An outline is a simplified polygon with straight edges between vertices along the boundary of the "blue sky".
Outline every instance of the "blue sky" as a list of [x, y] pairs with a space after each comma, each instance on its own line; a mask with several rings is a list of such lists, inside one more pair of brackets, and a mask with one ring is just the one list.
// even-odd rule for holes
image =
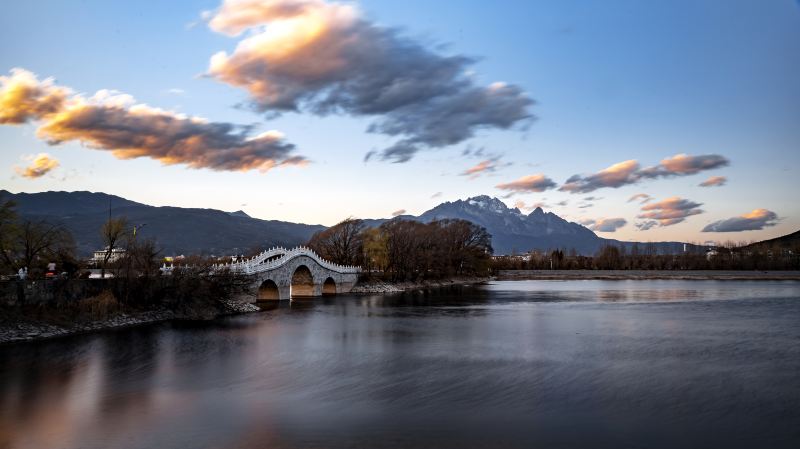
[[[129, 2], [71, 2], [31, 0], [6, 4], [0, 20], [0, 76], [17, 66], [90, 98], [99, 89], [114, 89], [152, 107], [221, 122], [253, 126], [253, 133], [278, 129], [310, 163], [275, 168], [266, 172], [187, 168], [185, 163], [167, 166], [152, 158], [118, 159], [111, 152], [87, 148], [76, 139], [52, 146], [36, 136], [41, 120], [0, 127], [0, 177], [3, 187], [12, 191], [79, 190], [104, 191], [149, 204], [243, 210], [255, 217], [331, 225], [348, 216], [385, 217], [402, 208], [416, 215], [440, 202], [481, 194], [500, 196], [515, 193], [495, 186], [540, 173], [558, 185], [541, 192], [519, 192], [503, 200], [512, 206], [521, 201], [527, 209], [540, 202], [547, 209], [574, 221], [624, 218], [626, 225], [602, 236], [632, 240], [752, 240], [782, 235], [800, 229], [797, 171], [800, 159], [800, 9], [794, 0], [742, 1], [465, 1], [453, 2], [361, 0], [357, 5], [361, 19], [380, 29], [392, 28], [434, 54], [474, 57], [468, 77], [479, 88], [500, 81], [516, 87], [536, 103], [527, 110], [538, 118], [526, 128], [522, 120], [509, 129], [486, 127], [450, 146], [423, 148], [402, 164], [375, 157], [364, 163], [367, 152], [380, 153], [397, 141], [397, 137], [365, 132], [375, 117], [344, 113], [321, 116], [305, 110], [275, 116], [250, 109], [252, 91], [208, 74], [210, 57], [221, 50], [233, 56], [237, 45], [254, 30], [233, 37], [211, 29], [200, 13], [219, 14], [220, 1]], [[685, 171], [579, 194], [557, 190], [573, 175], [587, 176], [624, 161], [636, 160], [644, 169], [679, 154], [722, 156], [727, 162], [694, 173]], [[694, 202], [700, 211], [674, 224], [662, 219], [644, 231], [635, 226], [649, 221], [642, 207], [674, 197]], [[700, 232], [710, 223], [747, 214], [761, 208], [778, 216], [760, 229], [738, 232]], [[58, 167], [34, 179], [19, 174], [39, 152], [58, 160]], [[497, 169], [473, 177], [460, 174], [485, 160], [492, 160]], [[698, 187], [712, 175], [728, 178], [722, 187]], [[627, 201], [638, 192], [654, 198], [648, 204]]]

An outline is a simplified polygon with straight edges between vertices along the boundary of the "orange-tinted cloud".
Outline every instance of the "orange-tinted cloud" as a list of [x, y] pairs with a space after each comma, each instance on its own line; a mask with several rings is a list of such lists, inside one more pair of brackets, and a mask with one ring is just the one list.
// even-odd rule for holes
[[489, 160], [485, 160], [480, 162], [474, 166], [464, 171], [461, 175], [474, 177], [480, 175], [481, 173], [494, 170], [496, 166], [495, 161]]
[[600, 218], [598, 219], [587, 219], [579, 221], [581, 224], [596, 232], [603, 232], [612, 233], [623, 227], [627, 224], [627, 220], [623, 218]]
[[615, 188], [634, 183], [639, 179], [637, 175], [640, 167], [639, 163], [635, 160], [628, 160], [613, 165], [595, 174], [585, 176], [575, 175], [569, 178], [566, 182], [559, 190], [574, 193], [588, 193], [603, 187], [611, 187]]
[[556, 183], [551, 179], [542, 174], [536, 174], [532, 175], [528, 175], [511, 182], [499, 184], [495, 188], [518, 193], [521, 192], [541, 192], [555, 187]]
[[704, 187], [722, 186], [726, 184], [727, 180], [726, 176], [712, 176], [705, 181], [699, 184], [699, 186]]
[[528, 109], [534, 103], [520, 87], [501, 82], [479, 87], [467, 73], [474, 61], [468, 57], [443, 55], [431, 47], [403, 35], [396, 29], [383, 27], [368, 20], [352, 3], [338, 3], [321, 0], [226, 0], [207, 22], [212, 30], [230, 36], [243, 36], [232, 53], [220, 52], [211, 56], [207, 75], [220, 81], [247, 91], [256, 109], [273, 114], [285, 111], [306, 111], [319, 115], [335, 113], [375, 118], [368, 131], [397, 137], [399, 141], [379, 152], [382, 159], [397, 162], [409, 161], [419, 150], [456, 144], [472, 137], [477, 130], [485, 128], [508, 129], [516, 124], [529, 122], [532, 116]]
[[740, 216], [713, 222], [703, 228], [702, 232], [738, 232], [754, 230], [761, 230], [767, 227], [775, 226], [779, 220], [778, 216], [775, 212], [761, 208]]
[[682, 222], [687, 218], [691, 216], [700, 214], [704, 212], [700, 207], [703, 204], [676, 197], [671, 197], [659, 202], [644, 205], [641, 209], [643, 213], [637, 216], [645, 221], [636, 225], [640, 229], [645, 230], [657, 225], [664, 227], [676, 224]]
[[636, 160], [629, 160], [615, 164], [597, 173], [588, 175], [572, 175], [559, 190], [574, 193], [587, 193], [602, 188], [616, 188], [637, 183], [643, 180], [692, 175], [707, 170], [726, 166], [730, 163], [724, 156], [714, 154], [694, 156], [679, 154], [669, 158], [663, 159], [659, 165], [642, 169]]
[[19, 68], [12, 68], [9, 76], [0, 76], [0, 124], [22, 124], [32, 120], [38, 120], [45, 116], [63, 110], [68, 99], [73, 93], [68, 89], [56, 86], [52, 78], [39, 81], [33, 73]]
[[145, 157], [157, 160], [166, 165], [182, 164], [192, 168], [205, 168], [221, 171], [244, 171], [256, 169], [263, 172], [277, 166], [305, 164], [305, 157], [293, 155], [294, 145], [286, 142], [280, 133], [272, 131], [252, 136], [247, 134], [247, 128], [227, 123], [211, 122], [201, 118], [188, 116], [135, 103], [132, 97], [112, 91], [102, 90], [88, 99], [65, 88], [55, 86], [50, 79], [40, 82], [33, 73], [20, 69], [14, 69], [10, 77], [0, 77], [0, 104], [10, 107], [0, 113], [5, 123], [16, 124], [34, 121], [41, 122], [36, 135], [53, 145], [69, 141], [77, 141], [91, 148], [109, 151], [117, 158], [126, 159]]
[[502, 164], [499, 162], [500, 158], [498, 157], [493, 157], [493, 158], [484, 160], [469, 168], [460, 174], [463, 176], [468, 176], [472, 179], [476, 178], [482, 175], [487, 173], [491, 173], [496, 171], [501, 167], [510, 165], [510, 163]]
[[41, 153], [33, 157], [29, 158], [30, 164], [25, 168], [16, 167], [15, 170], [18, 174], [26, 178], [33, 179], [39, 178], [45, 175], [59, 166], [59, 161], [52, 157], [46, 153]]
[[714, 169], [728, 165], [729, 161], [722, 156], [713, 154], [709, 155], [692, 156], [685, 154], [679, 154], [661, 161], [660, 168], [668, 173], [678, 175], [689, 175], [698, 173], [705, 170]]

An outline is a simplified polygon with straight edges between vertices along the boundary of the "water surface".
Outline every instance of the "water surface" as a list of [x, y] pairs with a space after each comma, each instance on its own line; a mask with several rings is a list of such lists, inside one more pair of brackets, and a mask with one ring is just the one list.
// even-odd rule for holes
[[0, 347], [0, 449], [143, 448], [554, 448], [800, 447], [800, 283], [757, 281], [521, 281], [392, 296], [347, 296], [283, 304], [269, 311], [201, 324], [163, 324], [48, 341]]

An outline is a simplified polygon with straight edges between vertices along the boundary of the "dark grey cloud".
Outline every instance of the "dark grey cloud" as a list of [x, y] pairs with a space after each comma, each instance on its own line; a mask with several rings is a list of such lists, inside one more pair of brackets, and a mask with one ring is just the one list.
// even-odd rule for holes
[[659, 222], [654, 220], [650, 220], [646, 221], [635, 223], [635, 226], [641, 231], [646, 231], [654, 227], [658, 226]]
[[701, 232], [738, 232], [756, 230], [761, 230], [767, 227], [775, 226], [779, 219], [778, 215], [774, 212], [766, 209], [756, 209], [749, 213], [737, 217], [733, 217], [728, 219], [716, 221], [704, 227]]
[[421, 150], [450, 146], [469, 139], [482, 129], [506, 129], [529, 124], [532, 119], [530, 108], [535, 102], [517, 85], [501, 83], [479, 86], [469, 72], [476, 61], [460, 55], [444, 55], [427, 45], [403, 35], [399, 30], [380, 26], [364, 18], [353, 5], [315, 0], [272, 0], [268, 8], [251, 1], [242, 2], [226, 1], [208, 24], [216, 31], [235, 37], [250, 29], [232, 54], [218, 53], [212, 57], [208, 73], [215, 79], [247, 90], [255, 109], [271, 113], [298, 111], [320, 115], [341, 114], [375, 119], [367, 131], [397, 137], [397, 142], [380, 152], [380, 159], [405, 163]]
[[628, 199], [628, 202], [638, 201], [640, 204], [644, 204], [649, 202], [653, 200], [653, 199], [650, 195], [643, 193], [639, 193], [632, 196]]

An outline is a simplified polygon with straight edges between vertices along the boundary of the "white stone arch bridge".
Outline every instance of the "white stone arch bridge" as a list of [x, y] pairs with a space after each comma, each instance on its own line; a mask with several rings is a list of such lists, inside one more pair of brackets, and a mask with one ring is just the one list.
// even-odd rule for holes
[[272, 248], [244, 261], [214, 266], [218, 269], [226, 269], [232, 272], [246, 275], [253, 280], [248, 298], [253, 302], [276, 300], [288, 300], [294, 298], [308, 298], [349, 292], [357, 282], [361, 268], [354, 266], [344, 266], [325, 260], [308, 247], [298, 247], [293, 249]]

